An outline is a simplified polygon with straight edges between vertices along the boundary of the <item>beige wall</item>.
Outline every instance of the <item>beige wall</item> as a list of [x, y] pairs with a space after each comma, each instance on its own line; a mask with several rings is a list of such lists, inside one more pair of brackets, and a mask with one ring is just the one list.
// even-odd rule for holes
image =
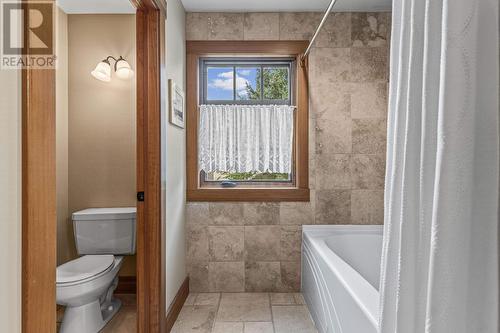
[[[385, 159], [388, 58], [390, 13], [335, 13], [328, 19], [310, 55], [309, 73], [310, 95], [310, 175], [311, 203], [189, 203], [187, 207], [187, 259], [192, 291], [296, 291], [300, 286], [301, 224], [383, 224], [383, 194]], [[321, 19], [322, 13], [254, 13], [248, 14], [230, 13], [188, 13], [186, 20], [187, 40], [309, 40]], [[374, 24], [369, 24], [368, 16]]]
[[[69, 214], [84, 208], [95, 207], [136, 206], [136, 118], [135, 77], [131, 80], [121, 80], [115, 77], [107, 83], [96, 80], [90, 74], [96, 64], [108, 55], [118, 56], [122, 55], [135, 69], [135, 15], [91, 15], [68, 15], [68, 56], [69, 60], [68, 75], [69, 93], [68, 144], [68, 179], [69, 197], [68, 206]], [[120, 275], [135, 275], [135, 257], [128, 257]]]
[[57, 205], [57, 264], [59, 265], [69, 260], [75, 256], [73, 236], [68, 211], [68, 104], [68, 28], [67, 24], [68, 18], [67, 14], [58, 8], [57, 15], [56, 52], [57, 57], [56, 78], [56, 183]]
[[[186, 201], [185, 197], [186, 183], [185, 148], [185, 131], [168, 123], [168, 114], [163, 112], [162, 127], [162, 184], [164, 216], [166, 225], [166, 295], [167, 309], [172, 302], [186, 276], [185, 259], [185, 207]], [[168, 17], [166, 23], [166, 73], [167, 79], [173, 79], [176, 84], [185, 89], [185, 12], [180, 0], [169, 0], [167, 4]]]
[[0, 70], [0, 130], [0, 179], [0, 265], [1, 269], [0, 278], [0, 332], [21, 332], [21, 82], [20, 71], [14, 70]]

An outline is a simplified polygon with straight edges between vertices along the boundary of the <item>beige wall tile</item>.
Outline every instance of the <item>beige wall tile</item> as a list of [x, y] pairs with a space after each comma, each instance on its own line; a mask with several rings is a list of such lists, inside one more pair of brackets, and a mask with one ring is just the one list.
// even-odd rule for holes
[[244, 40], [279, 40], [279, 13], [244, 13]]
[[210, 262], [208, 269], [209, 290], [212, 292], [242, 292], [245, 290], [244, 267], [244, 262]]
[[316, 224], [350, 224], [351, 207], [350, 190], [318, 190], [316, 193]]
[[186, 40], [208, 40], [208, 13], [186, 13]]
[[189, 202], [186, 206], [186, 223], [196, 225], [209, 225], [209, 204], [207, 203]]
[[279, 223], [279, 203], [266, 202], [256, 203], [243, 203], [244, 221], [245, 225], [271, 225]]
[[351, 84], [344, 82], [331, 82], [321, 75], [316, 81], [310, 82], [310, 107], [311, 105], [310, 114], [312, 119], [320, 118], [321, 119], [328, 119], [335, 120], [338, 116], [350, 117], [351, 95]]
[[224, 322], [233, 321], [251, 321], [258, 322], [256, 321], [270, 322], [272, 319], [271, 315], [269, 297], [267, 293], [224, 293], [222, 296], [216, 320]]
[[281, 265], [281, 276], [282, 282], [280, 291], [285, 292], [296, 292], [300, 290], [301, 278], [300, 274], [301, 272], [301, 265], [300, 261], [282, 261], [280, 267]]
[[[309, 145], [308, 150], [309, 148], [309, 162], [308, 166], [309, 188], [310, 190], [314, 190], [316, 187], [315, 181], [316, 181], [315, 177], [316, 161], [315, 148], [316, 150], [315, 136], [310, 134]], [[310, 124], [309, 129], [310, 127], [309, 133], [315, 133], [314, 131], [315, 121], [311, 121]]]
[[315, 43], [315, 47], [351, 47], [351, 13], [344, 13], [336, 12], [330, 14], [322, 29], [319, 34]]
[[[351, 73], [354, 69], [351, 70], [351, 48], [315, 48], [311, 51], [310, 58], [310, 74], [314, 80], [319, 80], [322, 82], [349, 82], [351, 77]], [[365, 59], [360, 56], [355, 57], [356, 64]]]
[[340, 154], [351, 153], [352, 149], [352, 127], [351, 118], [347, 116], [338, 116], [334, 118], [327, 118], [325, 119], [320, 117], [316, 118], [315, 135], [316, 150], [315, 151], [317, 160], [324, 157], [320, 155], [323, 155], [327, 158], [335, 154]]
[[351, 108], [351, 115], [353, 119], [368, 118], [385, 118], [387, 115], [388, 104], [387, 103], [387, 88], [388, 84], [385, 82], [367, 83], [364, 82], [360, 83], [351, 83], [351, 90], [350, 102]]
[[351, 219], [353, 224], [383, 224], [384, 220], [384, 190], [353, 190], [351, 196]]
[[244, 244], [244, 228], [241, 226], [209, 226], [208, 229], [209, 251], [210, 259], [212, 261], [239, 261], [243, 260]]
[[210, 225], [243, 225], [243, 205], [239, 203], [210, 202], [209, 207]]
[[375, 13], [352, 13], [352, 47], [377, 47], [386, 46], [388, 43], [387, 39], [388, 35], [388, 31], [390, 28], [387, 13], [381, 12]]
[[208, 261], [192, 261], [188, 259], [187, 268], [187, 272], [189, 276], [189, 287], [191, 292], [205, 292], [209, 290], [208, 277]]
[[243, 23], [244, 21], [242, 13], [208, 13], [208, 40], [243, 40]]
[[313, 224], [314, 217], [313, 216], [313, 207], [311, 202], [282, 202], [280, 205], [280, 224], [285, 225], [294, 225]]
[[377, 155], [354, 154], [352, 157], [352, 189], [383, 189], [385, 176], [385, 155], [381, 154]]
[[[310, 203], [189, 203], [187, 209], [187, 225], [208, 225], [216, 227], [244, 226], [243, 239], [239, 228], [231, 229], [206, 228], [206, 238], [200, 228], [195, 228], [193, 237], [188, 236], [188, 255], [191, 266], [195, 262], [202, 266], [198, 269], [189, 268], [195, 275], [195, 283], [198, 291], [221, 290], [225, 278], [224, 271], [231, 271], [230, 285], [249, 289], [276, 287], [275, 291], [300, 290], [300, 226], [304, 224], [382, 223], [383, 218], [383, 192], [385, 165], [385, 119], [387, 115], [388, 60], [390, 13], [333, 13], [320, 34], [309, 58], [310, 125], [309, 140], [310, 153], [309, 164], [311, 199]], [[308, 40], [314, 32], [323, 13], [188, 13], [186, 25], [188, 40], [213, 40]], [[208, 267], [210, 261], [211, 267], [210, 287], [208, 281]], [[211, 255], [203, 254], [203, 249], [211, 249]], [[243, 257], [239, 255], [243, 241]], [[275, 276], [281, 279], [277, 286]], [[385, 34], [387, 39], [379, 37]]]
[[280, 226], [245, 226], [245, 259], [248, 261], [278, 261], [280, 257]]
[[316, 179], [317, 189], [351, 189], [351, 154], [320, 154], [317, 158]]
[[186, 244], [187, 248], [186, 255], [189, 260], [208, 261], [208, 235], [207, 226], [205, 225], [190, 223], [186, 225]]
[[321, 13], [308, 12], [304, 12], [296, 13], [289, 12], [287, 13], [280, 13], [279, 19], [280, 25], [280, 40], [310, 40], [314, 33], [318, 25], [321, 20]]
[[353, 82], [363, 82], [386, 81], [387, 77], [388, 51], [386, 47], [379, 47], [375, 48], [351, 48], [351, 65], [352, 67], [351, 78]]
[[245, 290], [251, 292], [262, 292], [278, 290], [280, 286], [281, 281], [280, 262], [249, 262], [247, 261], [245, 265]]
[[281, 253], [280, 260], [285, 261], [300, 261], [301, 256], [302, 226], [282, 225], [281, 228]]
[[377, 154], [381, 153], [384, 154], [386, 149], [386, 135], [387, 129], [386, 120], [383, 118], [375, 118], [371, 119], [353, 119], [352, 124], [352, 145], [353, 153], [368, 154]]

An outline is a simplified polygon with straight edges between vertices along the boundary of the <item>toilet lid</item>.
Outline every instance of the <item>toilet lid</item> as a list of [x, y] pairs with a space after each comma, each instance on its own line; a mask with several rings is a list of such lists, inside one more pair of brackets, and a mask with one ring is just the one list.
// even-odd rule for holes
[[107, 270], [113, 265], [114, 259], [114, 255], [84, 255], [84, 256], [68, 262], [58, 267], [56, 271], [56, 283], [67, 283], [79, 281], [87, 279], [97, 275]]

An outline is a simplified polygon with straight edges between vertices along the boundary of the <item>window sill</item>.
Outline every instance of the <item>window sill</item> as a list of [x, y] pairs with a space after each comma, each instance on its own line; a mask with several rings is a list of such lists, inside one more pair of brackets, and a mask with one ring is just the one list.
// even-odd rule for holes
[[306, 202], [310, 201], [310, 190], [305, 188], [263, 188], [259, 189], [241, 188], [199, 188], [201, 189], [189, 190], [187, 192], [187, 201], [197, 202], [201, 201], [208, 202], [224, 201], [233, 202], [249, 202], [253, 201], [266, 202]]

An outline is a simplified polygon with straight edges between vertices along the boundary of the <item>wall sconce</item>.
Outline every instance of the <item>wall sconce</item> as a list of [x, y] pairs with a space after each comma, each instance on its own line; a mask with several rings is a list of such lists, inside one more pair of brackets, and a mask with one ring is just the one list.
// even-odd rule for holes
[[99, 62], [95, 68], [91, 73], [93, 77], [101, 81], [108, 82], [111, 80], [111, 68], [110, 59], [115, 60], [114, 69], [117, 77], [121, 79], [128, 79], [132, 77], [134, 72], [131, 68], [130, 64], [121, 56], [117, 59], [113, 56], [109, 56], [103, 60], [104, 61]]

